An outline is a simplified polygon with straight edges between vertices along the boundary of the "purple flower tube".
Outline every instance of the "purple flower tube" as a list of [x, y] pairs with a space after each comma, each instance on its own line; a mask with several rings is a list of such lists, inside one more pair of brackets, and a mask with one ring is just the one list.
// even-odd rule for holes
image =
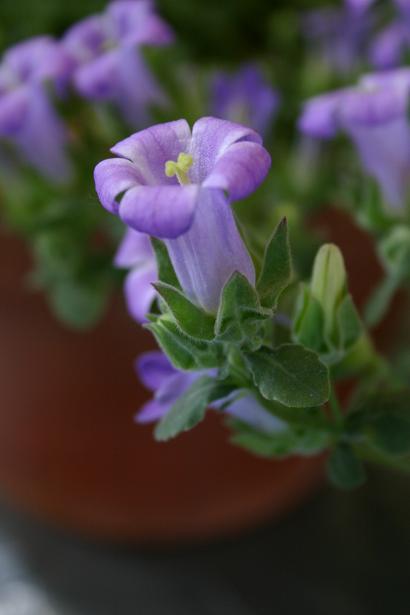
[[140, 126], [147, 121], [147, 106], [153, 103], [164, 103], [164, 96], [144, 62], [140, 49], [144, 45], [162, 46], [170, 43], [173, 37], [170, 28], [154, 11], [153, 3], [149, 0], [118, 0], [109, 4], [104, 13], [89, 17], [70, 28], [63, 39], [63, 45], [75, 63], [73, 78], [74, 84], [79, 93], [86, 98], [98, 101], [109, 101], [115, 103], [120, 109], [125, 118], [131, 125]]
[[[191, 372], [180, 371], [173, 367], [165, 355], [159, 351], [153, 351], [142, 354], [136, 361], [135, 367], [138, 375], [145, 387], [154, 393], [153, 398], [144, 405], [136, 416], [136, 421], [140, 423], [149, 423], [159, 420], [167, 413], [182, 394], [199, 378], [204, 375], [213, 375], [213, 371]], [[228, 400], [219, 400], [218, 404], [214, 406], [216, 410], [221, 404], [229, 404], [224, 412], [260, 431], [269, 433], [282, 431], [286, 429], [286, 423], [272, 415], [265, 409], [250, 395], [234, 399], [230, 405]]]
[[389, 205], [396, 208], [403, 207], [409, 187], [410, 169], [410, 128], [407, 116], [407, 109], [410, 87], [410, 69], [402, 69], [393, 71], [366, 76], [361, 79], [358, 86], [344, 89], [319, 96], [308, 101], [305, 105], [298, 127], [304, 134], [321, 139], [331, 138], [340, 130], [348, 134], [356, 146], [366, 171], [377, 180]]
[[130, 227], [137, 231], [165, 240], [176, 273], [183, 290], [192, 301], [210, 313], [216, 313], [223, 286], [235, 271], [242, 273], [253, 285], [255, 281], [254, 266], [236, 226], [230, 202], [247, 196], [255, 190], [267, 174], [270, 164], [270, 156], [263, 147], [261, 137], [252, 130], [230, 122], [213, 118], [202, 118], [196, 122], [191, 131], [187, 122], [183, 120], [157, 125], [137, 133], [117, 144], [111, 151], [119, 157], [106, 160], [98, 164], [95, 170], [96, 189], [102, 205], [111, 212], [117, 215]]
[[48, 178], [56, 182], [67, 182], [71, 174], [71, 166], [65, 152], [67, 134], [64, 126], [54, 110], [51, 104], [44, 86], [45, 82], [52, 82], [59, 88], [67, 81], [72, 65], [66, 53], [52, 38], [44, 36], [30, 39], [9, 49], [3, 56], [0, 66], [0, 136], [10, 140], [16, 145], [28, 162]]

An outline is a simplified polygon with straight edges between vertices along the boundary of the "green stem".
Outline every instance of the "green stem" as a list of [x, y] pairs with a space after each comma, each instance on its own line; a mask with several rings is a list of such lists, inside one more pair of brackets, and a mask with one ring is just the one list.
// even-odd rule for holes
[[390, 457], [383, 454], [377, 450], [366, 445], [358, 445], [354, 447], [358, 456], [365, 461], [407, 473], [410, 473], [410, 460], [409, 456], [403, 457]]
[[339, 427], [343, 422], [344, 419], [342, 410], [338, 399], [333, 386], [331, 388], [329, 400], [329, 404], [334, 422]]

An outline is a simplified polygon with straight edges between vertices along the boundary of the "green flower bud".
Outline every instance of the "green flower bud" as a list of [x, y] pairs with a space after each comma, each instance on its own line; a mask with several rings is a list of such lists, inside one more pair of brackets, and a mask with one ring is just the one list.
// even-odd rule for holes
[[325, 244], [319, 250], [316, 256], [314, 263], [311, 285], [311, 296], [318, 302], [322, 308], [324, 317], [324, 333], [330, 340], [335, 341], [337, 325], [336, 319], [337, 311], [343, 299], [347, 293], [347, 279], [344, 261], [342, 254], [338, 247], [333, 244]]

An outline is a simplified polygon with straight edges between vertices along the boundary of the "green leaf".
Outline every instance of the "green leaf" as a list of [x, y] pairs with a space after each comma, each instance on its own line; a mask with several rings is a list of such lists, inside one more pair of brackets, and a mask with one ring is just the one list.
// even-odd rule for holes
[[359, 338], [363, 332], [363, 325], [352, 298], [350, 294], [347, 294], [338, 308], [337, 317], [339, 332], [340, 344], [343, 349], [349, 349]]
[[303, 408], [316, 406], [324, 404], [329, 399], [329, 379], [328, 370], [315, 353], [299, 345], [293, 344], [285, 344], [275, 349], [261, 348], [257, 352], [244, 354], [248, 367], [252, 374], [254, 382], [263, 397], [270, 400], [275, 400], [288, 407]]
[[158, 424], [155, 430], [155, 438], [160, 441], [164, 441], [174, 437], [180, 433], [188, 430], [194, 427], [204, 418], [208, 405], [212, 402], [227, 396], [232, 391], [232, 387], [224, 383], [210, 377], [204, 376], [195, 381], [191, 387], [175, 402], [171, 409]]
[[151, 242], [155, 253], [158, 271], [158, 279], [162, 282], [171, 286], [181, 291], [181, 287], [177, 278], [166, 247], [164, 243], [158, 239], [154, 238], [151, 238]]
[[89, 328], [94, 325], [101, 317], [106, 305], [108, 296], [109, 288], [106, 284], [82, 284], [78, 283], [74, 280], [63, 280], [59, 283], [54, 285], [49, 292], [49, 296], [51, 307], [56, 316], [66, 325], [82, 330]]
[[278, 225], [266, 247], [262, 269], [257, 284], [257, 289], [262, 307], [274, 308], [282, 292], [290, 283], [292, 275], [292, 265], [286, 217]]
[[265, 321], [267, 317], [266, 313], [262, 312], [255, 290], [248, 281], [242, 274], [235, 272], [224, 287], [222, 294], [216, 322], [215, 330], [218, 340], [222, 342], [242, 343], [248, 339], [254, 342], [259, 330], [261, 322]]
[[215, 336], [214, 330], [215, 322], [214, 317], [206, 313], [187, 299], [183, 293], [174, 287], [164, 283], [160, 282], [153, 285], [171, 311], [178, 325], [186, 334], [198, 339], [207, 340], [212, 340]]
[[152, 323], [147, 324], [145, 327], [153, 333], [159, 345], [177, 369], [190, 370], [194, 370], [218, 367], [222, 364], [223, 360], [222, 348], [220, 344], [207, 342], [194, 339], [185, 335], [178, 327], [176, 323], [167, 316], [163, 316]]
[[365, 482], [366, 476], [363, 464], [353, 451], [352, 447], [346, 444], [339, 444], [330, 455], [327, 464], [327, 470], [328, 476], [332, 483], [339, 488], [348, 490], [356, 488], [360, 486]]
[[386, 313], [389, 307], [395, 293], [400, 285], [401, 280], [393, 276], [386, 276], [374, 291], [365, 307], [364, 318], [368, 327], [374, 327], [380, 322]]
[[389, 455], [396, 456], [404, 455], [410, 453], [410, 418], [408, 418], [390, 413], [386, 413], [374, 419], [368, 426], [366, 431], [369, 440], [372, 445], [381, 451]]
[[372, 395], [358, 408], [349, 414], [346, 425], [347, 432], [354, 437], [365, 437], [369, 445], [387, 455], [398, 456], [410, 453], [410, 390], [405, 390], [398, 392]]

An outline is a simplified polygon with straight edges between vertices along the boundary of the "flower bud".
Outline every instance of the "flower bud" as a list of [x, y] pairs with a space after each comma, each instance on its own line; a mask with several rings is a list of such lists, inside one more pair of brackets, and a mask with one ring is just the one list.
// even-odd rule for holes
[[337, 310], [347, 292], [346, 279], [346, 273], [344, 261], [342, 254], [338, 247], [333, 244], [325, 244], [319, 250], [316, 256], [314, 263], [311, 285], [311, 292], [312, 296], [321, 305], [324, 316], [324, 331], [326, 336], [333, 340], [336, 328], [336, 318]]

